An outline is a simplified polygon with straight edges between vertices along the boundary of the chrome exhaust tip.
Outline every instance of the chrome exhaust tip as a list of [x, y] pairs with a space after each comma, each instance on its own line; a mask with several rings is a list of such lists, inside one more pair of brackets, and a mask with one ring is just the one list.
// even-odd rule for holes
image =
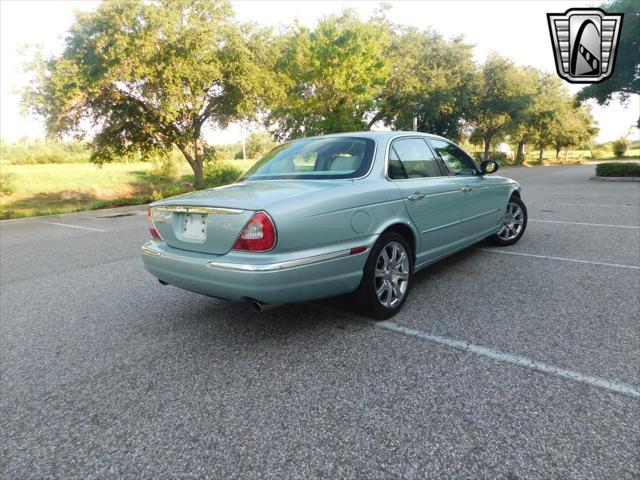
[[263, 310], [263, 304], [260, 302], [256, 300], [250, 300], [250, 303], [255, 311], [258, 312], [264, 311]]
[[276, 308], [280, 306], [279, 304], [266, 304], [255, 299], [249, 298], [245, 299], [252, 307], [256, 312], [262, 312], [266, 310], [270, 310], [274, 308]]

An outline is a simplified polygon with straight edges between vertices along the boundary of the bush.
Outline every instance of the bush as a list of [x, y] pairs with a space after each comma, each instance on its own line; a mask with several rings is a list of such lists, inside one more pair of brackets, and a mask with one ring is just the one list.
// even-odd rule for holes
[[205, 180], [207, 188], [211, 188], [228, 184], [235, 182], [243, 172], [241, 170], [233, 166], [216, 162], [213, 162], [206, 165], [204, 170]]
[[603, 177], [640, 177], [640, 163], [603, 163], [596, 166], [596, 176]]
[[151, 168], [150, 174], [159, 178], [163, 180], [171, 180], [177, 178], [177, 168], [171, 156], [166, 156], [162, 157], [153, 159], [154, 166], [152, 170]]
[[605, 152], [604, 148], [600, 146], [595, 145], [590, 148], [590, 153], [591, 159], [595, 160], [603, 158], [605, 156]]
[[623, 157], [629, 148], [631, 142], [625, 138], [620, 138], [612, 143], [612, 151], [616, 157]]
[[25, 141], [9, 145], [3, 142], [0, 153], [4, 163], [17, 165], [42, 164], [85, 163], [89, 161], [90, 151], [85, 143], [77, 142], [29, 142]]
[[[501, 167], [509, 164], [509, 157], [506, 153], [502, 152], [489, 152], [489, 159], [497, 162]], [[483, 162], [484, 152], [477, 152], [473, 155], [478, 164], [479, 163]]]
[[0, 173], [0, 196], [4, 196], [9, 195], [15, 193], [14, 176], [9, 173]]

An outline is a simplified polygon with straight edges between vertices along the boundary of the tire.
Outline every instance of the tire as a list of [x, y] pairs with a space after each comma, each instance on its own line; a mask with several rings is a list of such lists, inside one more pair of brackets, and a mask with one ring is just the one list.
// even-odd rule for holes
[[[375, 320], [382, 320], [390, 318], [400, 311], [405, 302], [409, 292], [413, 270], [413, 253], [408, 243], [403, 236], [393, 232], [382, 234], [371, 251], [364, 269], [362, 281], [356, 293], [360, 313]], [[383, 291], [379, 296], [378, 291]]]
[[519, 241], [525, 231], [527, 226], [528, 216], [526, 207], [523, 201], [518, 196], [512, 196], [509, 200], [501, 228], [498, 232], [491, 237], [492, 243], [497, 246], [507, 246], [512, 245]]

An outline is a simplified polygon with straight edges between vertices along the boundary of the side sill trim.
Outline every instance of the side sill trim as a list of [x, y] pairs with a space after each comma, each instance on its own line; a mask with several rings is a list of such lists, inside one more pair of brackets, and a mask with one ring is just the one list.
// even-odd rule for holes
[[[238, 264], [222, 262], [209, 262], [208, 267], [216, 269], [251, 272], [263, 272], [276, 271], [309, 265], [335, 259], [346, 257], [352, 255], [351, 249], [346, 249], [338, 251], [319, 255], [281, 262], [269, 264]], [[356, 254], [364, 253], [370, 249], [369, 248]]]

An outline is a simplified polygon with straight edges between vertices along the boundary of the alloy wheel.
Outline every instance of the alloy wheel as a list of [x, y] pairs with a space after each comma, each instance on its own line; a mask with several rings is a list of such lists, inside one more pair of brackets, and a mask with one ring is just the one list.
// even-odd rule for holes
[[521, 207], [516, 202], [509, 202], [506, 211], [505, 216], [503, 217], [501, 229], [497, 233], [498, 238], [504, 241], [510, 241], [518, 237], [523, 228], [524, 222], [524, 213]]
[[375, 275], [375, 288], [378, 299], [382, 305], [388, 308], [392, 308], [402, 301], [406, 294], [409, 282], [410, 264], [408, 255], [406, 250], [402, 244], [394, 241], [389, 243], [383, 247], [376, 262]]

